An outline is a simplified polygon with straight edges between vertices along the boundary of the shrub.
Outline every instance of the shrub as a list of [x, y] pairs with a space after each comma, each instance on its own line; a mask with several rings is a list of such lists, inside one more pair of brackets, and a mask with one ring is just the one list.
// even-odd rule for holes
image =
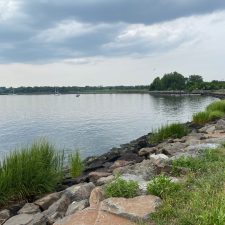
[[54, 190], [57, 184], [62, 178], [63, 155], [57, 154], [54, 147], [46, 141], [42, 140], [38, 142], [36, 142], [29, 147], [18, 150], [13, 152], [5, 158], [0, 166], [0, 204], [5, 204], [8, 200], [30, 199], [39, 194], [50, 192]]
[[80, 151], [76, 151], [76, 153], [69, 155], [69, 162], [70, 168], [70, 172], [72, 176], [73, 177], [77, 177], [81, 175], [84, 169], [84, 165], [82, 160], [81, 159], [79, 152]]
[[203, 125], [208, 122], [210, 121], [210, 112], [206, 111], [202, 111], [204, 112], [199, 112], [193, 115], [193, 122], [196, 124]]
[[107, 185], [106, 186], [105, 190], [107, 198], [108, 197], [117, 197], [132, 198], [136, 196], [137, 196], [137, 194], [139, 187], [138, 183], [136, 181], [132, 181], [132, 180], [127, 181], [119, 177], [116, 177], [112, 182]]
[[220, 111], [225, 113], [225, 100], [222, 100], [214, 102], [209, 105], [208, 105], [206, 109], [208, 110], [206, 111]]
[[182, 124], [178, 123], [174, 123], [169, 125], [163, 126], [160, 128], [155, 132], [149, 136], [149, 142], [153, 144], [156, 144], [160, 142], [169, 138], [180, 138], [188, 134], [188, 130], [186, 126]]
[[164, 175], [158, 175], [160, 176], [156, 176], [153, 180], [148, 183], [147, 188], [147, 192], [148, 194], [152, 194], [158, 196], [162, 198], [167, 195], [172, 195], [172, 194], [180, 189], [180, 184], [172, 182], [170, 178]]

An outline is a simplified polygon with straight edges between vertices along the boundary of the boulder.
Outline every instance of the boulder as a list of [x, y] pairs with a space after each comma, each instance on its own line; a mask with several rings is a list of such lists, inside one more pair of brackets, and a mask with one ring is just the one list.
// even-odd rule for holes
[[85, 183], [77, 185], [75, 185], [66, 189], [66, 191], [70, 192], [72, 197], [71, 202], [75, 201], [79, 201], [87, 199], [89, 199], [91, 192], [95, 187], [95, 185], [91, 182], [87, 183]]
[[154, 154], [152, 154], [148, 157], [154, 162], [155, 161], [161, 160], [159, 161], [166, 161], [170, 158], [166, 155], [164, 154], [156, 154], [158, 155]]
[[62, 197], [63, 192], [56, 192], [58, 193], [53, 193], [46, 196], [42, 198], [35, 201], [34, 204], [39, 206], [43, 211], [49, 208], [49, 206], [50, 206], [55, 202], [60, 199], [61, 195]]
[[98, 172], [97, 171], [89, 173], [89, 178], [90, 182], [96, 183], [97, 180], [103, 177], [107, 177], [111, 175], [111, 173], [105, 172]]
[[162, 200], [158, 197], [151, 195], [147, 195], [149, 196], [140, 196], [133, 198], [129, 199], [123, 198], [110, 198], [105, 200], [101, 202], [100, 210], [108, 212], [118, 216], [123, 217], [130, 220], [135, 221], [145, 220], [148, 219], [150, 214], [153, 213], [160, 204]]
[[93, 189], [90, 196], [89, 201], [91, 207], [97, 207], [102, 200], [104, 200], [105, 197], [103, 196], [105, 196], [104, 191], [102, 187], [97, 187]]
[[9, 219], [11, 215], [10, 211], [6, 209], [5, 209], [1, 211], [0, 212], [0, 225], [2, 225], [5, 221]]
[[144, 157], [142, 157], [135, 153], [129, 152], [128, 152], [124, 154], [119, 158], [118, 159], [118, 160], [131, 161], [138, 163], [142, 162], [144, 159]]
[[74, 224], [81, 225], [116, 225], [114, 224], [121, 225], [135, 225], [135, 223], [129, 220], [112, 214], [107, 212], [101, 211], [97, 210], [99, 209], [89, 207], [89, 208], [83, 210], [64, 218], [64, 219], [61, 220], [56, 222], [54, 225], [76, 225]]
[[110, 182], [115, 178], [113, 177], [115, 176], [111, 175], [107, 177], [103, 177], [97, 180], [96, 184], [99, 186], [104, 185]]
[[119, 167], [123, 167], [128, 165], [133, 164], [133, 161], [118, 160], [114, 162], [113, 165], [109, 166], [111, 167], [109, 168], [113, 170]]
[[70, 204], [67, 210], [65, 215], [68, 216], [77, 212], [78, 211], [80, 211], [84, 209], [89, 206], [89, 204], [88, 200], [84, 200], [77, 202], [75, 201]]
[[21, 208], [18, 212], [18, 214], [35, 214], [39, 212], [41, 212], [41, 211], [38, 205], [37, 205], [33, 203], [26, 203], [23, 208]]
[[64, 217], [69, 205], [71, 204], [72, 194], [68, 191], [66, 191], [59, 200], [54, 203], [45, 211], [44, 212], [44, 216], [45, 214], [50, 222], [50, 223], [54, 223], [56, 220]]
[[219, 120], [218, 120], [215, 126], [216, 129], [219, 130], [225, 130], [225, 120], [221, 119]]
[[154, 165], [151, 160], [145, 160], [140, 163], [134, 164], [136, 165], [131, 165], [115, 169], [113, 172], [114, 176], [115, 175], [121, 174], [119, 175], [127, 174], [131, 174], [136, 175], [148, 181], [155, 175], [154, 170]]
[[39, 213], [35, 214], [20, 214], [13, 217], [8, 220], [3, 224], [5, 225], [45, 225], [49, 224], [48, 221], [47, 217], [43, 214], [42, 213]]
[[150, 147], [146, 148], [144, 148], [140, 149], [138, 153], [140, 157], [141, 156], [146, 156], [150, 154], [156, 153], [158, 149], [155, 147], [148, 148]]

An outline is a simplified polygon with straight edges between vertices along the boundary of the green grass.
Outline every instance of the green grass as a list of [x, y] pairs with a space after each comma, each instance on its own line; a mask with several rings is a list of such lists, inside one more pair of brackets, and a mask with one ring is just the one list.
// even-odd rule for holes
[[187, 177], [187, 181], [182, 186], [174, 195], [168, 194], [163, 195], [163, 203], [151, 217], [156, 225], [161, 225], [165, 224], [170, 225], [225, 225], [225, 193], [224, 189], [225, 179], [225, 148], [214, 150], [206, 150], [201, 156], [194, 158], [188, 157], [179, 159], [174, 162], [176, 166], [180, 166], [185, 167], [191, 170]]
[[207, 106], [206, 110], [209, 111], [220, 111], [224, 113], [225, 113], [225, 100], [219, 100], [221, 101], [216, 101]]
[[202, 111], [204, 112], [199, 112], [195, 114], [194, 114], [192, 119], [195, 124], [203, 125], [208, 122], [210, 121], [210, 112], [206, 111]]
[[180, 138], [188, 134], [188, 130], [186, 126], [182, 124], [178, 123], [174, 123], [172, 124], [160, 127], [156, 132], [153, 132], [153, 134], [149, 135], [149, 142], [153, 144], [156, 144], [161, 142], [167, 139], [172, 138]]
[[206, 110], [202, 112], [197, 113], [193, 115], [193, 122], [196, 124], [203, 125], [211, 121], [213, 121], [224, 117], [225, 115], [225, 100], [222, 100], [214, 102], [207, 106]]
[[154, 177], [152, 181], [148, 183], [147, 188], [147, 193], [150, 194], [155, 195], [159, 197], [164, 198], [164, 196], [172, 195], [176, 193], [181, 187], [182, 186], [178, 183], [176, 183], [172, 182], [170, 178], [164, 175], [160, 175], [158, 176]]
[[139, 187], [138, 183], [136, 181], [132, 181], [132, 180], [127, 181], [119, 177], [116, 177], [112, 182], [106, 185], [105, 190], [106, 195], [108, 198], [113, 197], [117, 197], [132, 198], [136, 196], [137, 196], [138, 191]]
[[69, 162], [70, 172], [72, 176], [73, 177], [77, 177], [81, 175], [84, 169], [84, 164], [80, 156], [79, 151], [77, 151], [73, 154], [69, 155]]
[[35, 196], [44, 193], [50, 192], [55, 190], [57, 183], [61, 181], [62, 177], [63, 159], [63, 155], [58, 154], [53, 146], [44, 140], [36, 142], [29, 147], [23, 148], [19, 150], [13, 152], [6, 157], [3, 161], [0, 166], [0, 205], [5, 205], [10, 201], [23, 200], [21, 199], [31, 200]]

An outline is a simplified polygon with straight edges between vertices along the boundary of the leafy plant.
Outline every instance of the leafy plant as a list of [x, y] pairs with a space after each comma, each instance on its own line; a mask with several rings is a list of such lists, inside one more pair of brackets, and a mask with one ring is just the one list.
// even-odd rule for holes
[[107, 198], [108, 197], [117, 197], [132, 198], [136, 196], [137, 196], [138, 191], [139, 187], [138, 183], [136, 181], [132, 181], [132, 180], [127, 181], [119, 177], [116, 177], [112, 182], [107, 185], [106, 186], [105, 190]]
[[156, 176], [153, 180], [148, 183], [147, 188], [147, 193], [150, 194], [158, 196], [163, 198], [164, 197], [167, 195], [171, 195], [173, 194], [180, 189], [180, 184], [172, 182], [170, 178], [164, 175], [158, 175], [160, 176]]
[[69, 155], [69, 161], [70, 169], [72, 177], [77, 177], [81, 175], [84, 169], [84, 164], [80, 156], [80, 155], [79, 151], [77, 151], [73, 154]]

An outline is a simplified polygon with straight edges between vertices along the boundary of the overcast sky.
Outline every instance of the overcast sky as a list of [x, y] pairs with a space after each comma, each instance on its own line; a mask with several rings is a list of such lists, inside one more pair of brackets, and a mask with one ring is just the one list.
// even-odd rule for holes
[[148, 84], [156, 77], [168, 72], [177, 71], [187, 76], [191, 74], [201, 74], [205, 80], [220, 79], [225, 79], [225, 0], [219, 0], [0, 0], [0, 86], [8, 86], [77, 85], [81, 86], [88, 85], [131, 85]]

